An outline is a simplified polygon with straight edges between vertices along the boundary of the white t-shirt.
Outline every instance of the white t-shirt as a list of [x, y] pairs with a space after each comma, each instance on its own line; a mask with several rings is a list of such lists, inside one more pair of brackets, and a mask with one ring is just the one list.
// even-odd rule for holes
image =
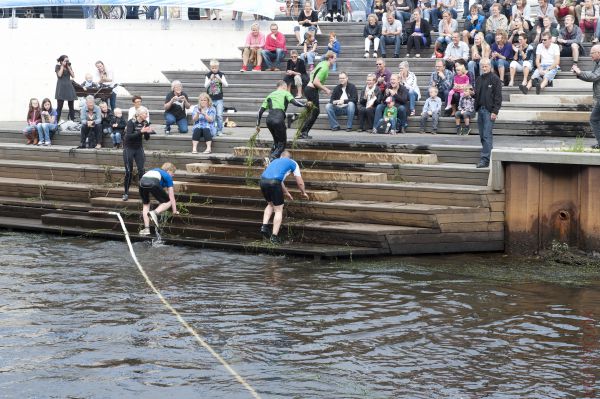
[[[131, 107], [128, 112], [128, 120], [134, 119], [135, 117], [136, 110], [135, 107]], [[148, 119], [146, 119], [149, 124], [150, 122], [150, 116], [149, 113], [147, 118]]]
[[400, 31], [401, 33], [402, 29], [402, 24], [399, 20], [395, 19], [393, 24], [391, 26], [388, 22], [386, 18], [382, 24], [382, 32], [383, 34], [388, 33]]
[[540, 55], [540, 59], [541, 65], [549, 65], [553, 64], [556, 56], [560, 56], [560, 48], [556, 43], [552, 43], [549, 48], [546, 48], [544, 44], [542, 43], [537, 45], [536, 52], [537, 55]]

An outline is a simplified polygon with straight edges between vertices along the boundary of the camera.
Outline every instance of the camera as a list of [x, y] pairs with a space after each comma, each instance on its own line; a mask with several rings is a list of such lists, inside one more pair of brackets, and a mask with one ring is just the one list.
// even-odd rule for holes
[[68, 60], [66, 64], [67, 66], [71, 66], [71, 64]]

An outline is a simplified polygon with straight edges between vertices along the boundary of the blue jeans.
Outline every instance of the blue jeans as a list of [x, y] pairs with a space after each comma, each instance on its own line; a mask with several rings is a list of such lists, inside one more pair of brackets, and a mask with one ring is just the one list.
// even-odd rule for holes
[[411, 14], [410, 12], [402, 11], [396, 11], [395, 16], [395, 18], [402, 22], [403, 27], [405, 23], [410, 20], [411, 16]]
[[86, 18], [92, 18], [94, 15], [94, 11], [95, 7], [93, 6], [82, 6], [83, 13], [83, 17]]
[[179, 133], [187, 133], [188, 131], [188, 122], [186, 117], [182, 118], [178, 120], [176, 118], [173, 114], [166, 112], [165, 115], [165, 120], [166, 130], [170, 130], [170, 125], [175, 124], [179, 125], [178, 126]]
[[386, 44], [395, 44], [395, 46], [394, 55], [398, 55], [400, 53], [401, 37], [400, 35], [396, 35], [393, 37], [388, 36], [384, 36], [382, 35], [380, 39], [380, 51], [381, 55], [385, 55], [386, 53]]
[[416, 91], [410, 90], [409, 93], [409, 109], [411, 112], [415, 110], [415, 104], [418, 98], [418, 95]]
[[479, 61], [476, 61], [472, 60], [468, 62], [468, 70], [471, 74], [474, 78], [475, 77], [481, 74], [481, 71], [479, 67]]
[[505, 71], [509, 69], [510, 63], [509, 65], [509, 61], [501, 59], [496, 59], [492, 60], [492, 67], [495, 69], [502, 67], [506, 70]]
[[[283, 49], [276, 49], [275, 51], [271, 51], [263, 50], [261, 52], [264, 63], [267, 68], [271, 68], [278, 67], [281, 62], [285, 56]], [[273, 62], [272, 60], [273, 57]]]
[[[396, 105], [397, 111], [397, 123], [398, 127], [404, 127], [408, 126], [407, 123], [407, 116], [406, 107], [403, 105]], [[374, 127], [378, 126], [383, 116], [383, 112], [386, 107], [386, 104], [378, 104], [375, 110], [374, 121], [373, 125]]]
[[[444, 10], [434, 9], [433, 9], [431, 13], [432, 23], [433, 24], [432, 28], [437, 29], [438, 29], [439, 22], [442, 18]], [[457, 19], [457, 12], [455, 9], [451, 8], [447, 10], [449, 10], [451, 14], [452, 19]]]
[[139, 6], [126, 6], [126, 19], [139, 19], [138, 10], [139, 12]]
[[113, 131], [112, 135], [111, 133], [111, 137], [113, 144], [113, 145], [120, 144], [121, 142], [121, 133], [117, 131]]
[[600, 143], [600, 103], [599, 101], [595, 101], [590, 117], [590, 123], [592, 130], [593, 133], [597, 141], [599, 145]]
[[216, 132], [217, 134], [221, 134], [223, 129], [223, 116], [224, 104], [224, 100], [220, 99], [222, 100], [213, 100], [213, 105], [216, 109], [216, 120], [217, 128]]
[[493, 130], [494, 122], [491, 118], [491, 112], [482, 106], [478, 111], [477, 121], [480, 138], [482, 147], [480, 159], [481, 162], [489, 163], [490, 161], [491, 152], [493, 147]]
[[491, 46], [495, 41], [495, 33], [491, 32], [485, 34], [485, 41]]
[[155, 19], [155, 13], [158, 8], [158, 6], [149, 6], [146, 15], [146, 19]]
[[309, 51], [306, 53], [304, 53], [299, 57], [304, 60], [307, 66], [314, 65], [314, 62], [316, 54], [314, 51]]
[[332, 129], [340, 126], [336, 118], [337, 115], [347, 115], [347, 129], [351, 129], [352, 127], [354, 116], [356, 112], [356, 106], [353, 102], [349, 102], [346, 107], [340, 107], [331, 103], [326, 104], [326, 112], [328, 116], [330, 126]]
[[56, 130], [57, 126], [56, 124], [46, 123], [38, 123], [36, 126], [38, 133], [39, 140], [43, 142], [51, 142], [51, 132], [53, 132]]
[[[398, 121], [396, 118], [390, 118], [390, 120], [388, 121], [390, 124], [390, 130], [396, 131], [396, 128]], [[382, 128], [381, 130], [379, 124], [378, 127], [378, 133], [380, 129], [381, 131], [382, 129], [385, 133], [389, 132], [387, 130], [387, 128]], [[383, 118], [382, 118], [379, 123], [382, 124], [387, 124]]]

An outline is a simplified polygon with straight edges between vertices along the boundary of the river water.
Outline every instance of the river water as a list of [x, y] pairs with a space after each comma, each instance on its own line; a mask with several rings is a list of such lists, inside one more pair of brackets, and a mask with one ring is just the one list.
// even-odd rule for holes
[[[522, 266], [506, 263], [501, 255], [407, 258], [315, 264], [305, 260], [166, 246], [160, 248], [137, 242], [134, 247], [142, 265], [163, 294], [208, 343], [265, 398], [600, 398], [600, 271], [583, 275], [538, 264]], [[0, 234], [0, 398], [251, 398], [247, 392], [181, 326], [152, 293], [134, 265], [123, 242], [5, 232]]]

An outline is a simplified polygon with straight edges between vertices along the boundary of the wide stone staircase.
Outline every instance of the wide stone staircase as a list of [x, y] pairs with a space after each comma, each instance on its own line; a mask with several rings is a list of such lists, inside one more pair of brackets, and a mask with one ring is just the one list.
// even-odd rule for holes
[[[146, 151], [147, 168], [159, 166], [168, 159], [179, 167], [175, 177], [180, 216], [168, 216], [164, 221], [165, 242], [202, 247], [320, 257], [342, 257], [475, 251], [497, 251], [503, 249], [503, 213], [504, 195], [487, 188], [488, 171], [474, 168], [479, 153], [476, 147], [434, 146], [424, 151], [423, 146], [328, 143], [315, 143], [292, 150], [294, 158], [300, 163], [310, 199], [287, 203], [282, 236], [288, 242], [280, 247], [261, 241], [259, 229], [265, 204], [257, 184], [262, 169], [260, 157], [266, 154], [268, 142], [262, 142], [254, 149], [249, 148], [245, 139], [226, 137], [215, 141], [213, 155], [189, 154], [189, 138], [157, 135], [147, 142]], [[14, 130], [0, 130], [0, 173], [4, 190], [0, 198], [0, 225], [5, 228], [119, 239], [123, 236], [116, 218], [97, 211], [117, 210], [123, 215], [132, 238], [140, 240], [137, 231], [142, 226], [139, 213], [141, 206], [134, 183], [128, 202], [121, 201], [123, 176], [122, 151], [109, 149], [93, 150], [74, 149], [78, 141], [78, 135], [61, 134], [54, 138], [54, 146], [41, 148], [21, 144], [21, 134]], [[286, 183], [295, 197], [300, 198], [293, 180]], [[184, 141], [187, 151], [179, 150]]]
[[[541, 95], [536, 95], [533, 89], [529, 95], [522, 94], [517, 87], [522, 78], [521, 73], [517, 73], [516, 86], [503, 88], [503, 106], [494, 129], [495, 135], [575, 136], [590, 135], [588, 120], [592, 104], [591, 84], [577, 79], [570, 71], [572, 59], [564, 56], [561, 60], [561, 70], [552, 86], [547, 88]], [[284, 77], [285, 61], [280, 65], [281, 71], [239, 72], [241, 59], [220, 59], [221, 69], [226, 75], [230, 87], [225, 89], [225, 106], [238, 111], [225, 116], [241, 127], [249, 127], [254, 125], [257, 111], [265, 96], [274, 90], [276, 82]], [[364, 86], [367, 74], [375, 71], [375, 60], [362, 58], [364, 51], [362, 33], [363, 23], [320, 23], [322, 35], [318, 35], [319, 44], [327, 44], [329, 31], [336, 31], [342, 49], [337, 65], [337, 72], [331, 72], [326, 86], [333, 88], [338, 82], [338, 72], [343, 71], [349, 75], [349, 81], [357, 86], [359, 93]], [[430, 57], [432, 49], [424, 49], [422, 58], [405, 58], [406, 46], [401, 47], [400, 58], [393, 59], [393, 46], [388, 45], [386, 65], [393, 72], [397, 72], [399, 62], [403, 60], [409, 61], [411, 71], [416, 74], [421, 92], [421, 98], [416, 105], [417, 116], [409, 117], [409, 132], [419, 132], [419, 115], [427, 95], [430, 75], [434, 68], [434, 61]], [[154, 121], [162, 121], [164, 98], [170, 88], [169, 84], [126, 83], [125, 87], [133, 95], [142, 95]], [[168, 80], [181, 80], [185, 90], [195, 100], [196, 94], [204, 91], [204, 78], [206, 71], [163, 71]], [[316, 129], [330, 129], [324, 107], [330, 98], [321, 94], [321, 113], [315, 125]], [[441, 117], [439, 132], [454, 134], [454, 117]], [[302, 50], [292, 34], [286, 35], [288, 49]], [[580, 57], [579, 65], [582, 70], [591, 69], [592, 63], [590, 56]], [[119, 106], [130, 107], [130, 98], [120, 97]], [[320, 46], [318, 54], [325, 54], [325, 46]], [[590, 42], [583, 44], [589, 54]], [[478, 124], [472, 121], [474, 133]], [[297, 112], [291, 105], [288, 112]], [[340, 116], [337, 121], [344, 121], [346, 117]], [[207, 66], [210, 58], [202, 60]], [[434, 41], [437, 33], [432, 32]], [[353, 126], [358, 127], [356, 119]]]

